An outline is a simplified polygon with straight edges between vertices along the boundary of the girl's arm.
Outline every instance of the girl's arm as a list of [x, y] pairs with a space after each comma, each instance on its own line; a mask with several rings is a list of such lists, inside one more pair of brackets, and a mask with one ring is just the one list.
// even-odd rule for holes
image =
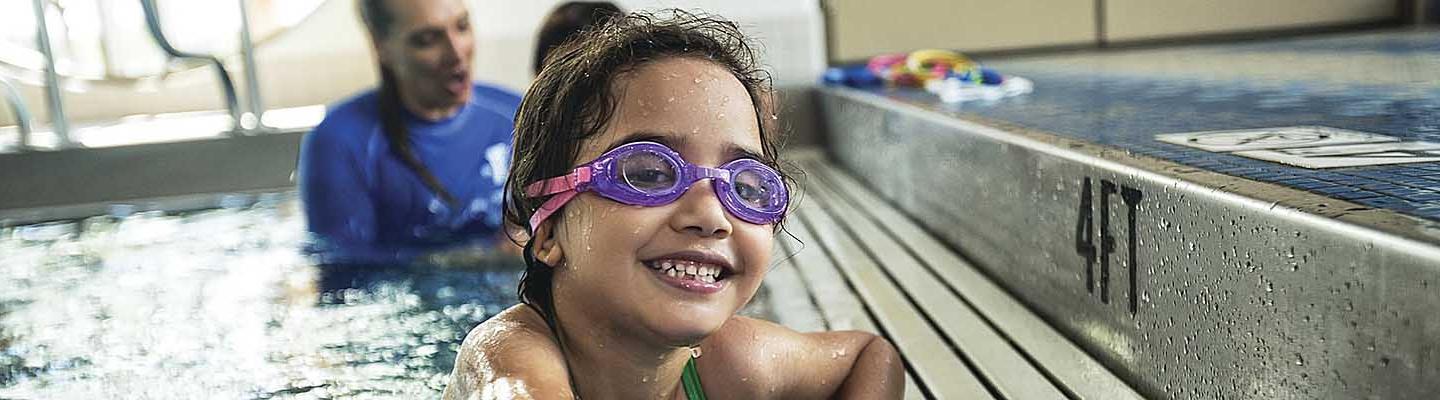
[[869, 340], [864, 342], [845, 379], [832, 398], [845, 399], [897, 399], [902, 396], [904, 382], [903, 365], [897, 351], [888, 341], [881, 337], [869, 335]]
[[[735, 349], [733, 353], [725, 352], [710, 360], [701, 357], [701, 370], [704, 375], [707, 361], [724, 366], [738, 375], [728, 382], [742, 386], [750, 386], [755, 391], [751, 398], [812, 399], [899, 399], [903, 397], [904, 368], [898, 352], [888, 341], [873, 334], [856, 331], [841, 331], [801, 333], [771, 322], [736, 316], [721, 334], [706, 340], [722, 348]], [[779, 387], [780, 391], [768, 391], [768, 387]]]

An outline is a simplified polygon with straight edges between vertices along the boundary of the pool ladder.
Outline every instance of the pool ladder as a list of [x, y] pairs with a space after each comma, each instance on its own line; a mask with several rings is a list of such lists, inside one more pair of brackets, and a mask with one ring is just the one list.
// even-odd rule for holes
[[249, 111], [242, 109], [233, 80], [220, 59], [217, 56], [185, 52], [173, 46], [163, 30], [156, 0], [141, 0], [148, 29], [156, 42], [167, 54], [174, 58], [202, 60], [212, 65], [216, 70], [220, 85], [224, 94], [226, 107], [232, 120], [231, 136], [258, 133], [269, 129], [262, 124], [263, 109], [257, 76], [253, 44], [249, 28], [248, 7], [245, 0], [238, 0], [241, 14], [241, 26], [240, 33], [242, 61], [246, 75], [246, 90]]
[[27, 105], [14, 85], [2, 77], [0, 77], [0, 94], [3, 94], [17, 123], [20, 136], [19, 135], [18, 147], [21, 151], [28, 150], [30, 145], [30, 137], [33, 130], [32, 125], [33, 117]]
[[[235, 85], [223, 62], [217, 56], [185, 52], [175, 47], [164, 33], [159, 15], [159, 9], [155, 0], [140, 0], [150, 34], [165, 53], [174, 58], [203, 60], [215, 67], [229, 116], [232, 121], [230, 135], [235, 136], [267, 132], [271, 129], [263, 125], [264, 108], [258, 82], [253, 43], [250, 32], [248, 10], [245, 0], [238, 0], [241, 14], [241, 60], [244, 66], [248, 110], [242, 109]], [[45, 14], [49, 0], [31, 0], [37, 24], [37, 45], [46, 61], [44, 73], [47, 103], [53, 131], [58, 140], [58, 148], [68, 148], [76, 146], [69, 134], [68, 120], [64, 110], [59, 76], [55, 66], [55, 57], [52, 51]], [[15, 86], [0, 78], [0, 88], [18, 122], [20, 133], [18, 148], [22, 151], [32, 150], [33, 116]]]

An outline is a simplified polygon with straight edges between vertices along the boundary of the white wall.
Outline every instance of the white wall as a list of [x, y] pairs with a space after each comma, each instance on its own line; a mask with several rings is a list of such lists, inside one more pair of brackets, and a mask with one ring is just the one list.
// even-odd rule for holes
[[[259, 46], [257, 53], [264, 100], [268, 108], [331, 103], [373, 85], [376, 79], [371, 52], [353, 0], [329, 0], [299, 26]], [[824, 29], [818, 2], [801, 0], [634, 0], [616, 2], [627, 10], [668, 7], [707, 11], [739, 22], [759, 42], [779, 86], [800, 86], [813, 84], [825, 66]], [[478, 38], [475, 67], [477, 78], [523, 92], [529, 82], [535, 32], [542, 19], [560, 0], [469, 0]], [[65, 93], [68, 114], [73, 121], [106, 121], [127, 115], [217, 109], [224, 107], [212, 72], [207, 69], [178, 74], [157, 87], [142, 92], [131, 86], [96, 85]], [[21, 84], [24, 98], [42, 121], [47, 121], [43, 89], [32, 84]], [[0, 112], [0, 125], [13, 125], [13, 118], [6, 112]], [[232, 75], [240, 79], [239, 63], [231, 62]]]
[[1105, 6], [1107, 39], [1114, 41], [1151, 39], [1219, 33], [1267, 30], [1371, 22], [1395, 17], [1398, 10], [1396, 0], [1107, 0]]
[[900, 6], [897, 2], [866, 0], [828, 0], [833, 48], [832, 59], [843, 62], [860, 61], [879, 54], [906, 52], [916, 49], [929, 48], [957, 49], [968, 51], [1084, 44], [1094, 42], [1096, 29], [1095, 0], [906, 0]]
[[[743, 30], [760, 44], [765, 54], [765, 64], [770, 65], [779, 86], [814, 83], [826, 65], [823, 21], [818, 2], [799, 0], [693, 0], [686, 1], [664, 0], [628, 0], [615, 2], [625, 10], [666, 8], [680, 8], [693, 11], [701, 10], [733, 20], [741, 24]], [[477, 68], [479, 75], [517, 89], [528, 84], [536, 30], [545, 14], [562, 1], [552, 0], [523, 1], [505, 0], [476, 0], [472, 12], [478, 14], [477, 27], [483, 40], [477, 51], [480, 62]], [[513, 62], [495, 62], [489, 61], [518, 56], [522, 58]]]

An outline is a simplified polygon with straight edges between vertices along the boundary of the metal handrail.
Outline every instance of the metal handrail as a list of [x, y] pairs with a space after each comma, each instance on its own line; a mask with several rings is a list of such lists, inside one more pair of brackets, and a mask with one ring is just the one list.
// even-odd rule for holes
[[0, 76], [0, 92], [3, 92], [11, 110], [16, 119], [20, 134], [19, 141], [19, 150], [27, 150], [31, 149], [30, 137], [33, 131], [32, 123], [33, 117], [18, 90], [8, 81]]
[[258, 73], [254, 55], [254, 44], [251, 36], [250, 25], [250, 18], [246, 0], [236, 0], [239, 4], [241, 28], [240, 35], [240, 54], [244, 66], [248, 112], [254, 119], [254, 126], [249, 128], [260, 131], [269, 129], [263, 123], [264, 108], [259, 86]]
[[225, 98], [227, 109], [232, 119], [232, 135], [238, 135], [244, 132], [241, 122], [242, 114], [235, 86], [222, 61], [216, 56], [185, 52], [174, 47], [164, 34], [160, 20], [157, 3], [153, 0], [140, 0], [145, 15], [147, 26], [152, 36], [160, 47], [172, 57], [180, 58], [197, 59], [211, 63], [216, 69]]
[[32, 0], [33, 10], [36, 17], [37, 37], [37, 44], [45, 60], [45, 69], [44, 73], [48, 111], [52, 124], [52, 130], [58, 141], [58, 148], [67, 148], [73, 145], [69, 133], [68, 119], [65, 112], [61, 89], [54, 54], [51, 46], [46, 15], [46, 0]]

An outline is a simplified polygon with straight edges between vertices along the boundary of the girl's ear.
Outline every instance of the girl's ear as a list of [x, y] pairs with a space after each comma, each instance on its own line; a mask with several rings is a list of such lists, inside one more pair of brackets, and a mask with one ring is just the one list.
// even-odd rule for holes
[[531, 240], [533, 241], [532, 251], [535, 259], [553, 267], [562, 265], [565, 259], [563, 249], [555, 235], [555, 220], [558, 218], [549, 218], [538, 226]]

